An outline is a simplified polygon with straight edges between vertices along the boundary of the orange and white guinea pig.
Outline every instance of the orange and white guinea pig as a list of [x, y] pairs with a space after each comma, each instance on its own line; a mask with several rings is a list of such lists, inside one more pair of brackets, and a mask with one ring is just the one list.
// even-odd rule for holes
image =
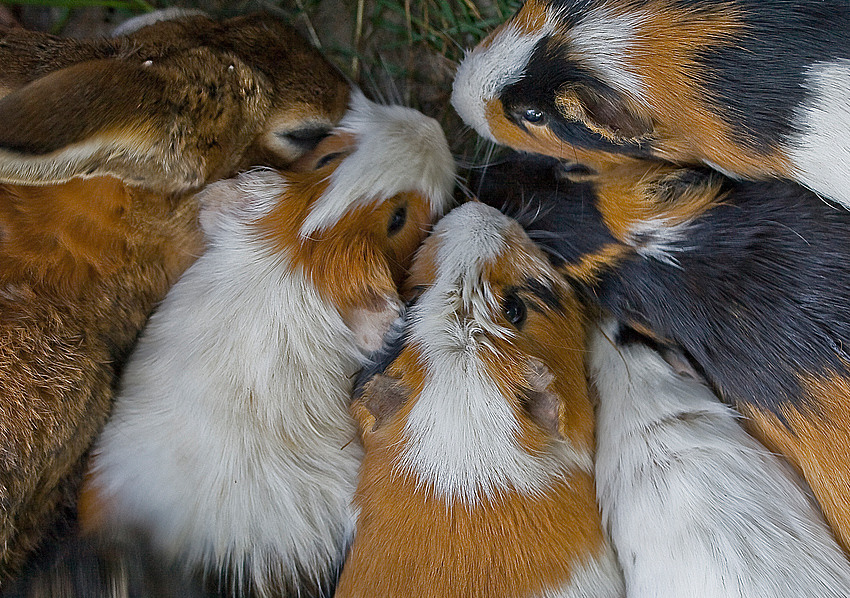
[[415, 250], [447, 204], [454, 181], [454, 163], [438, 123], [409, 108], [375, 105], [358, 92], [340, 126], [308, 157], [300, 172], [252, 171], [209, 187], [201, 196], [201, 223], [209, 243], [206, 251], [175, 285], [151, 320], [126, 368], [112, 417], [97, 442], [84, 497], [83, 521], [88, 531], [106, 535], [140, 531], [167, 556], [236, 595], [323, 595], [334, 583], [354, 529], [352, 502], [361, 455], [354, 423], [347, 409], [355, 372], [362, 366], [364, 353], [379, 346], [400, 305], [397, 292]]
[[485, 137], [515, 148], [594, 165], [638, 158], [658, 158], [679, 163], [708, 165], [734, 177], [752, 179], [776, 178], [793, 179], [846, 206], [850, 205], [850, 4], [847, 0], [527, 0], [512, 19], [496, 30], [464, 58], [455, 78], [452, 102], [463, 119]]
[[352, 409], [360, 427], [365, 453], [356, 497], [357, 531], [337, 588], [336, 598], [386, 597], [403, 598], [623, 597], [624, 591], [619, 565], [603, 534], [595, 497], [593, 474], [594, 419], [584, 372], [584, 318], [573, 291], [517, 224], [493, 208], [471, 201], [442, 218], [415, 258], [409, 285], [420, 293], [405, 315], [401, 333], [359, 383]]

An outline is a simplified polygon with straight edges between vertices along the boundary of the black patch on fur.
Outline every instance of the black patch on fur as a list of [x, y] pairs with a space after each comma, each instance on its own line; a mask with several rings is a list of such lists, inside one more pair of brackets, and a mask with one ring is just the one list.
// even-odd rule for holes
[[[780, 415], [781, 404], [805, 405], [799, 376], [850, 375], [850, 234], [850, 212], [832, 205], [799, 185], [783, 181], [753, 182], [728, 181], [725, 201], [698, 217], [688, 228], [687, 238], [674, 245], [675, 264], [633, 254], [603, 273], [599, 284], [593, 287], [575, 284], [585, 300], [609, 311], [620, 321], [631, 322], [680, 347], [724, 401], [739, 406], [749, 404]], [[526, 187], [523, 198], [537, 198], [545, 207], [527, 227], [548, 233], [535, 239], [553, 255], [565, 256], [572, 262], [598, 245], [600, 240], [613, 241], [594, 204], [593, 190], [584, 185], [554, 187], [544, 176], [540, 192]], [[481, 184], [480, 189], [499, 194], [497, 185]], [[490, 166], [487, 176], [498, 178], [500, 166]], [[540, 168], [533, 159], [528, 168]], [[511, 163], [509, 171], [522, 167]]]
[[[605, 229], [599, 226], [601, 216], [595, 207], [592, 186], [586, 183], [572, 183], [564, 176], [571, 167], [554, 158], [516, 152], [499, 162], [491, 164], [471, 174], [469, 187], [482, 202], [497, 208], [520, 223], [531, 238], [547, 253], [555, 267], [576, 263], [584, 255], [594, 253], [607, 244], [615, 242], [614, 237]], [[560, 233], [567, 227], [579, 227], [586, 234], [566, 236]], [[567, 193], [575, 201], [561, 201]]]
[[605, 98], [610, 105], [622, 105], [622, 99], [616, 91], [602, 82], [590, 72], [568, 58], [566, 50], [550, 37], [545, 37], [539, 41], [518, 81], [503, 88], [500, 97], [506, 118], [522, 129], [526, 128], [521, 115], [529, 107], [543, 111], [546, 116], [550, 130], [561, 139], [578, 147], [640, 157], [648, 157], [652, 154], [649, 142], [624, 141], [620, 143], [612, 142], [579, 122], [564, 118], [554, 101], [562, 88], [585, 88], [596, 98]]
[[746, 29], [731, 44], [720, 44], [697, 55], [704, 85], [717, 106], [723, 107], [721, 114], [736, 135], [736, 141], [756, 150], [767, 151], [785, 142], [795, 132], [792, 122], [795, 110], [810, 98], [811, 93], [805, 86], [807, 68], [816, 63], [850, 57], [850, 4], [845, 0], [739, 0], [735, 2], [701, 2], [705, 5], [730, 4], [743, 13]]
[[[538, 299], [548, 308], [555, 311], [561, 311], [562, 307], [562, 302], [560, 296], [552, 285], [540, 280], [530, 278], [526, 278], [521, 289], [526, 291]], [[533, 304], [531, 307], [534, 308]]]

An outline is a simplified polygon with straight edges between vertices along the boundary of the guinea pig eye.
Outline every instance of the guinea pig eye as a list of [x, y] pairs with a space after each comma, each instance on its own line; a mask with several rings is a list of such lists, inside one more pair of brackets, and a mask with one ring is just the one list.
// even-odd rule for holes
[[331, 163], [331, 162], [344, 155], [344, 152], [333, 152], [321, 157], [315, 164], [315, 169], [319, 169]]
[[534, 124], [540, 124], [544, 119], [545, 115], [541, 110], [531, 107], [529, 107], [521, 113], [522, 118], [527, 122]]
[[510, 293], [505, 298], [503, 304], [503, 312], [506, 319], [513, 325], [519, 329], [525, 321], [527, 316], [527, 309], [525, 304], [516, 293]]
[[387, 229], [387, 234], [391, 236], [398, 232], [405, 225], [407, 218], [407, 206], [406, 205], [399, 206], [393, 213], [390, 218]]

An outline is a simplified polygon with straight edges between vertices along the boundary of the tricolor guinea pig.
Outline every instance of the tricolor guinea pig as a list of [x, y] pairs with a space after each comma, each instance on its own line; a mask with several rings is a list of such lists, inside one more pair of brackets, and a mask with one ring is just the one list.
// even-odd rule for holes
[[166, 559], [207, 576], [215, 591], [250, 596], [322, 595], [332, 587], [353, 532], [352, 500], [361, 454], [353, 421], [347, 409], [354, 376], [368, 351], [376, 350], [399, 309], [397, 286], [404, 279], [412, 254], [446, 205], [454, 180], [454, 163], [438, 123], [411, 109], [374, 104], [358, 92], [338, 129], [307, 156], [299, 172], [252, 171], [208, 187], [200, 196], [202, 223], [209, 247], [178, 281], [152, 317], [126, 367], [111, 418], [96, 443], [84, 499], [83, 521], [88, 532], [104, 535], [141, 532]]
[[507, 213], [524, 212], [528, 233], [546, 250], [561, 272], [575, 283], [585, 300], [608, 309], [617, 319], [662, 342], [680, 347], [722, 400], [747, 415], [746, 426], [770, 448], [784, 454], [800, 469], [844, 548], [850, 547], [850, 258], [850, 237], [842, 233], [850, 224], [850, 213], [796, 184], [778, 181], [744, 182], [731, 180], [716, 172], [645, 163], [621, 166], [574, 183], [562, 165], [547, 158], [518, 157], [489, 167], [482, 180], [472, 186], [483, 200], [506, 207]]
[[574, 293], [516, 223], [490, 207], [471, 201], [443, 217], [416, 257], [408, 285], [419, 294], [394, 345], [366, 375], [352, 405], [363, 441], [365, 454], [356, 496], [357, 530], [337, 588], [336, 598], [375, 597], [623, 597], [620, 568], [602, 531], [593, 482], [593, 415], [584, 372], [584, 319]]
[[850, 5], [844, 0], [708, 0], [697, 2], [669, 2], [665, 0], [527, 0], [512, 19], [496, 30], [466, 57], [457, 71], [452, 101], [460, 116], [486, 138], [517, 148], [592, 165], [652, 157], [680, 163], [707, 165], [739, 178], [789, 178], [850, 207]]
[[318, 140], [308, 138], [330, 130], [345, 113], [350, 88], [340, 74], [289, 26], [274, 17], [253, 15], [217, 22], [201, 16], [142, 27], [130, 38], [72, 40], [16, 29], [0, 29], [0, 278], [0, 528], [0, 587], [17, 574], [24, 560], [37, 549], [54, 546], [54, 522], [74, 512], [85, 454], [108, 414], [118, 374], [148, 316], [172, 284], [204, 248], [194, 193], [207, 184], [251, 164], [280, 165], [295, 161]]
[[804, 484], [786, 461], [764, 449], [739, 423], [740, 415], [720, 401], [683, 357], [627, 327], [608, 319], [590, 336], [588, 368], [597, 393], [597, 446], [595, 469], [597, 491], [604, 524], [622, 564], [629, 598], [771, 598], [782, 596], [845, 598], [850, 588], [850, 565]]

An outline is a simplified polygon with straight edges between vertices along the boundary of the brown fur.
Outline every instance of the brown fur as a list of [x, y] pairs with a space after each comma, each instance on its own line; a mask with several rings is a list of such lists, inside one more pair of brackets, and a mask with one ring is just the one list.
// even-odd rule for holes
[[[376, 596], [444, 598], [538, 596], [546, 590], [566, 586], [576, 566], [593, 561], [605, 546], [591, 473], [575, 467], [555, 479], [545, 491], [533, 495], [511, 488], [490, 497], [481, 495], [475, 505], [439, 496], [430, 484], [398, 464], [407, 441], [403, 427], [427, 383], [426, 362], [416, 343], [408, 343], [384, 374], [371, 380], [351, 408], [359, 424], [366, 453], [355, 501], [360, 510], [356, 535], [337, 589], [337, 598]], [[527, 291], [522, 293], [529, 306], [527, 321], [513, 337], [504, 339], [488, 337], [493, 349], [481, 355], [490, 375], [502, 392], [520, 426], [519, 445], [532, 455], [548, 451], [554, 438], [566, 438], [579, 454], [590, 455], [593, 449], [593, 417], [584, 371], [584, 318], [572, 290], [552, 272], [553, 277], [545, 276], [562, 304], [557, 312]], [[548, 271], [544, 256], [516, 229], [509, 236], [510, 252], [486, 267], [483, 276], [500, 302], [504, 291]], [[422, 289], [434, 281], [437, 240], [433, 234], [418, 254], [411, 271], [411, 287]], [[536, 408], [528, 406], [543, 394], [554, 399]], [[511, 326], [500, 314], [492, 314], [499, 325]]]
[[343, 115], [349, 91], [341, 76], [288, 26], [265, 14], [216, 23], [202, 16], [158, 23], [116, 40], [70, 40], [15, 30], [3, 31], [0, 46], [4, 69], [0, 85], [11, 92], [0, 100], [0, 384], [5, 389], [0, 415], [0, 586], [13, 575], [61, 511], [72, 509], [82, 472], [82, 458], [107, 415], [117, 375], [149, 313], [180, 274], [203, 250], [193, 192], [205, 184], [253, 163], [275, 166], [295, 160], [305, 149], [277, 146], [268, 139], [307, 127], [330, 127]]

